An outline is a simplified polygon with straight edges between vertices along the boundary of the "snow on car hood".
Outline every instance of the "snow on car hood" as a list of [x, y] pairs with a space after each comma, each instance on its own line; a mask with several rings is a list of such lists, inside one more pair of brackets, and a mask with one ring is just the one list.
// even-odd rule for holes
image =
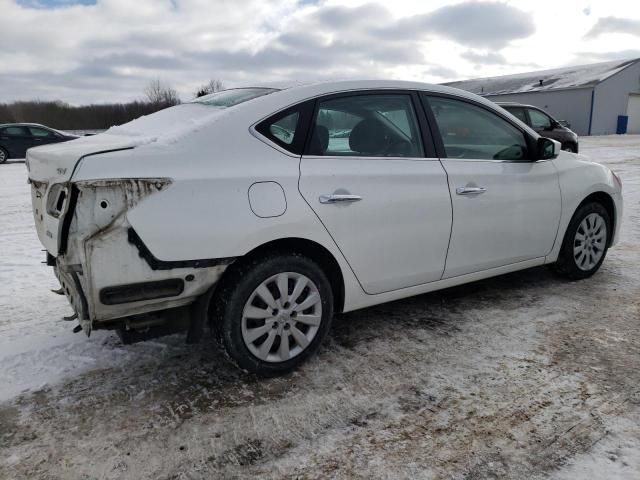
[[66, 181], [70, 179], [77, 163], [82, 157], [92, 154], [117, 150], [129, 149], [151, 144], [164, 145], [173, 143], [226, 115], [227, 109], [219, 108], [198, 104], [184, 104], [162, 110], [153, 114], [141, 117], [125, 124], [111, 128], [100, 134], [83, 137], [70, 141], [33, 148], [27, 151], [27, 166], [31, 180], [48, 182], [57, 181]]

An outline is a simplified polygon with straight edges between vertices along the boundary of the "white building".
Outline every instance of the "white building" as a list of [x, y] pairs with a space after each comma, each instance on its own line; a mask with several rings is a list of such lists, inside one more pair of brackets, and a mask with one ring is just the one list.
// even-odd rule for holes
[[447, 83], [447, 85], [482, 95], [494, 101], [508, 101], [534, 105], [544, 109], [557, 119], [568, 121], [575, 132], [581, 135], [600, 135], [617, 133], [618, 116], [628, 116], [627, 133], [640, 133], [640, 58], [628, 60], [620, 60], [580, 66], [503, 76], [466, 80]]

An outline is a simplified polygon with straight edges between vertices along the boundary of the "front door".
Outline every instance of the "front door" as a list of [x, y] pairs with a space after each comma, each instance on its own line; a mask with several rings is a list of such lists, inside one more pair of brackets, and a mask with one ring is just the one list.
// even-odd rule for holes
[[445, 172], [437, 158], [425, 158], [423, 143], [427, 143], [421, 135], [415, 105], [417, 98], [407, 93], [390, 92], [377, 94], [353, 94], [327, 97], [318, 101], [313, 120], [311, 142], [301, 160], [300, 192], [322, 222], [349, 263], [366, 293], [375, 294], [439, 280], [443, 273], [452, 220], [451, 204]]
[[546, 256], [554, 245], [561, 212], [561, 200], [557, 173], [552, 161], [532, 161], [525, 135], [521, 130], [489, 109], [463, 100], [446, 97], [431, 96], [426, 98], [435, 119], [446, 155], [442, 162], [447, 173], [452, 198], [454, 219], [444, 278], [476, 272]]
[[539, 110], [531, 108], [527, 108], [527, 113], [530, 120], [529, 125], [538, 133], [542, 136], [550, 138], [557, 138], [553, 131], [554, 127], [555, 121], [545, 113]]
[[51, 143], [56, 143], [62, 140], [62, 137], [50, 130], [44, 128], [33, 126], [28, 126], [31, 136], [31, 147], [43, 145]]

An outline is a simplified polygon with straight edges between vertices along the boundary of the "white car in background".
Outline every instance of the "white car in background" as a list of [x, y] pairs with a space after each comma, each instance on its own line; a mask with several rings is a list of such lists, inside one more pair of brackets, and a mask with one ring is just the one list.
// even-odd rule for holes
[[584, 157], [560, 151], [559, 143], [542, 137], [492, 102], [454, 88], [398, 81], [343, 81], [273, 87], [255, 87], [223, 91], [147, 116], [95, 136], [29, 150], [27, 162], [38, 236], [84, 331], [116, 328], [126, 341], [140, 340], [186, 323], [189, 340], [196, 341], [208, 321], [232, 359], [244, 369], [268, 376], [289, 371], [313, 353], [326, 335], [335, 314], [544, 264], [553, 264], [558, 272], [574, 280], [596, 273], [618, 235], [622, 205], [620, 181], [611, 170]]

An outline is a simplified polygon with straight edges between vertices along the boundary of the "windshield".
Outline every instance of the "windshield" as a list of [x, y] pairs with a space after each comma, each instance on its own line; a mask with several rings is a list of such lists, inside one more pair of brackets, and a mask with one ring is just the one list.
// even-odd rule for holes
[[266, 88], [239, 88], [235, 89], [232, 89], [220, 91], [215, 93], [196, 98], [192, 103], [197, 103], [224, 108], [233, 106], [276, 91], [278, 89]]

